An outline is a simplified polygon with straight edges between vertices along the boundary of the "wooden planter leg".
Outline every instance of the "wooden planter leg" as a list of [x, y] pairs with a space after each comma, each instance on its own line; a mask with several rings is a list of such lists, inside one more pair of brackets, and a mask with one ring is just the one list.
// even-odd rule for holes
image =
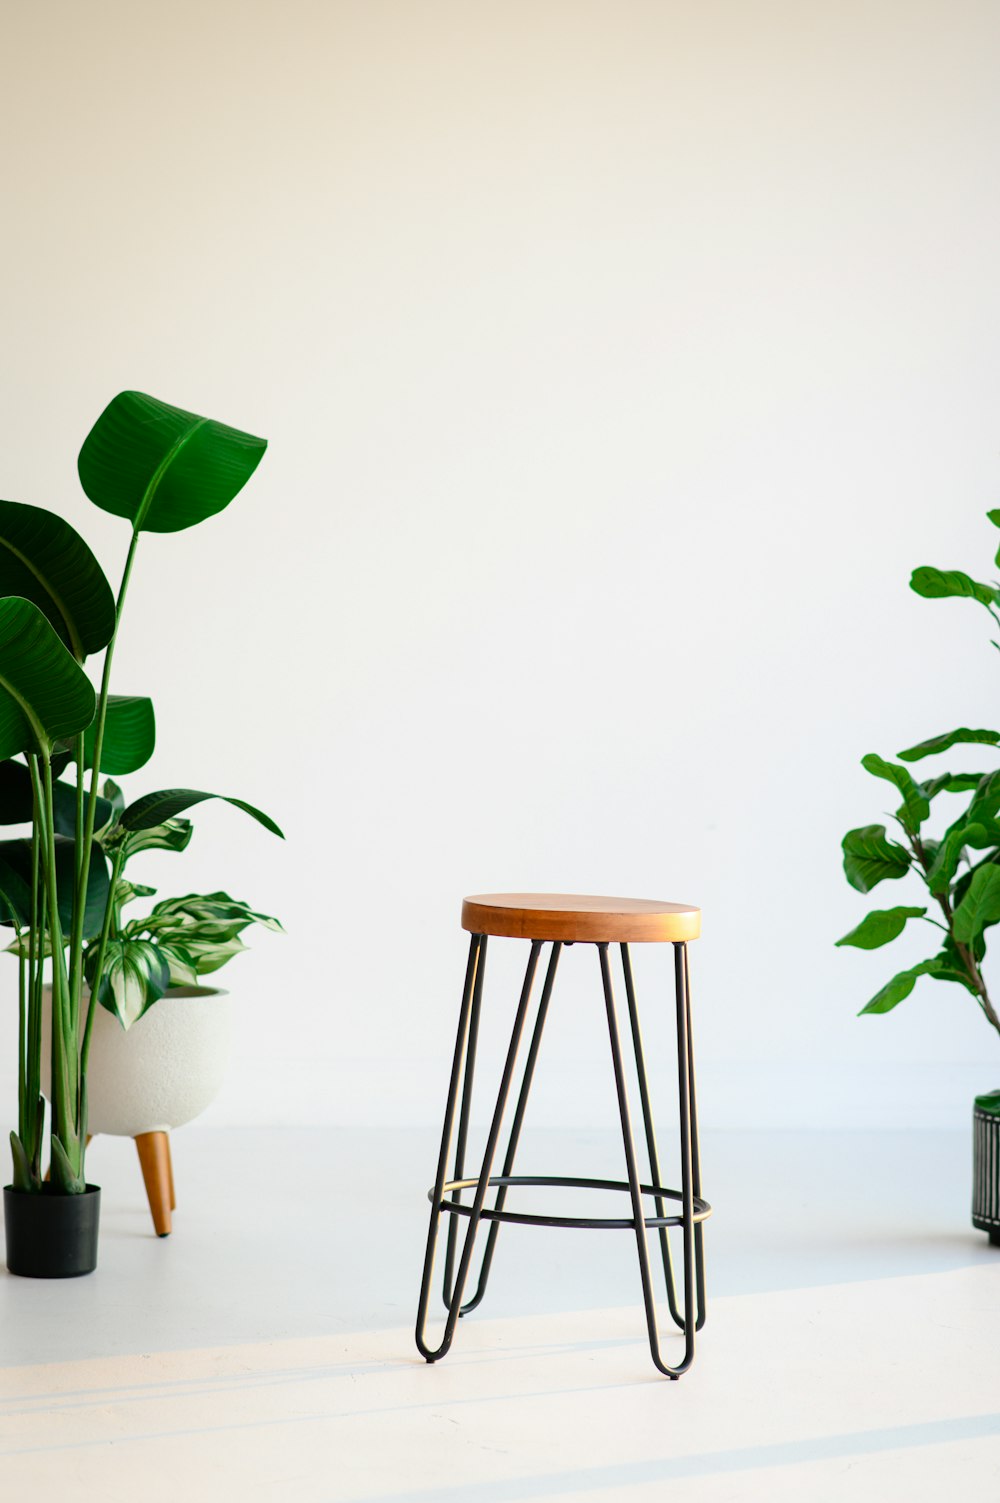
[[165, 1134], [166, 1140], [166, 1151], [169, 1187], [170, 1207], [172, 1211], [176, 1209], [176, 1201], [172, 1161], [172, 1155], [169, 1134]]
[[171, 1232], [171, 1210], [169, 1140], [167, 1133], [159, 1131], [139, 1134], [135, 1139], [149, 1205], [156, 1234], [162, 1238]]

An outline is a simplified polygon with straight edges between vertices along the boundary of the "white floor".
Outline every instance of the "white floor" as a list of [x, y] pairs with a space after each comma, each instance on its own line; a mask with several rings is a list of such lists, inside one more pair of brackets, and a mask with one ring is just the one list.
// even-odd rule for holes
[[[693, 1372], [676, 1385], [661, 1380], [649, 1365], [630, 1234], [503, 1227], [488, 1298], [480, 1312], [461, 1323], [451, 1355], [433, 1368], [419, 1360], [411, 1338], [435, 1135], [328, 1131], [238, 1134], [194, 1127], [175, 1136], [179, 1207], [171, 1239], [153, 1237], [130, 1144], [97, 1140], [88, 1167], [105, 1188], [101, 1266], [89, 1279], [46, 1284], [0, 1276], [0, 1496], [49, 1498], [71, 1485], [77, 1500], [237, 1499], [365, 1500], [380, 1503], [504, 1503], [508, 1500], [703, 1499], [926, 1499], [1000, 1481], [1000, 1253], [967, 1226], [968, 1140], [965, 1134], [706, 1135], [706, 1189], [717, 1210], [707, 1229], [711, 1304]], [[544, 1132], [526, 1140], [524, 1171], [619, 1173], [611, 1138]]]

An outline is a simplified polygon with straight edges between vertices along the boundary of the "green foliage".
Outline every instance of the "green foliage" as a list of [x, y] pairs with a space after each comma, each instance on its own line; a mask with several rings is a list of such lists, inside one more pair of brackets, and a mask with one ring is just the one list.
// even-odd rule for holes
[[126, 936], [151, 940], [167, 959], [173, 984], [194, 984], [203, 976], [214, 972], [246, 948], [239, 937], [252, 923], [279, 933], [282, 927], [277, 919], [251, 909], [247, 903], [232, 898], [224, 891], [206, 895], [189, 895], [159, 902], [147, 917], [131, 920], [122, 931]]
[[871, 774], [894, 784], [903, 796], [903, 805], [897, 816], [908, 833], [915, 834], [929, 816], [930, 806], [928, 798], [916, 783], [907, 769], [886, 761], [874, 753], [868, 753], [862, 760], [862, 766]]
[[84, 491], [98, 507], [131, 521], [135, 531], [170, 532], [187, 528], [224, 509], [250, 478], [266, 450], [266, 442], [247, 433], [185, 411], [141, 393], [128, 391], [115, 397], [92, 428], [80, 452], [78, 468]]
[[898, 753], [899, 758], [904, 761], [915, 761], [927, 756], [945, 751], [958, 744], [976, 744], [997, 745], [1000, 741], [1000, 733], [986, 729], [971, 729], [963, 727], [951, 732], [932, 737]]
[[848, 882], [865, 894], [883, 880], [900, 878], [906, 875], [911, 863], [911, 857], [904, 848], [888, 839], [884, 826], [874, 824], [849, 831], [843, 839], [844, 867]]
[[974, 872], [969, 887], [954, 913], [953, 933], [955, 942], [968, 945], [988, 927], [1000, 922], [1000, 866], [988, 863]]
[[115, 630], [115, 605], [111, 589], [92, 551], [75, 530], [59, 516], [38, 507], [0, 500], [0, 597], [21, 597], [33, 603], [45, 616], [78, 663], [107, 645]]
[[837, 946], [849, 946], [869, 950], [878, 948], [898, 937], [910, 918], [924, 917], [927, 911], [925, 907], [907, 907], [901, 906], [886, 910], [873, 910], [852, 930], [836, 942]]
[[89, 679], [36, 605], [21, 597], [0, 598], [0, 760], [22, 753], [49, 755], [56, 740], [83, 731], [94, 718], [96, 699]]
[[[122, 921], [124, 907], [155, 892], [123, 873], [131, 858], [152, 850], [184, 851], [193, 831], [182, 811], [216, 795], [190, 790], [165, 790], [130, 802], [105, 774], [130, 775], [146, 764], [154, 752], [156, 731], [152, 702], [144, 696], [115, 696], [110, 691], [113, 658], [137, 548], [143, 534], [183, 530], [223, 510], [251, 477], [267, 446], [262, 439], [133, 391], [115, 396], [88, 434], [77, 462], [84, 491], [96, 505], [131, 522], [133, 533], [116, 599], [89, 546], [64, 519], [40, 508], [0, 500], [0, 825], [27, 827], [31, 834], [0, 841], [0, 923], [15, 929], [10, 950], [19, 958], [18, 1125], [11, 1138], [15, 1187], [37, 1192], [42, 1184], [44, 1104], [41, 1094], [41, 1010], [48, 976], [52, 1002], [51, 1168], [53, 1189], [70, 1195], [83, 1192], [87, 1104], [86, 1070], [96, 1006], [104, 1005], [128, 1028], [181, 976], [190, 980], [212, 971], [244, 947], [238, 934], [251, 923], [277, 923], [220, 894], [161, 903], [147, 920]], [[81, 666], [87, 657], [103, 650], [99, 692]], [[227, 799], [277, 835], [274, 820], [240, 799]]]
[[284, 838], [281, 830], [270, 817], [243, 800], [233, 797], [186, 789], [170, 789], [148, 794], [126, 809], [121, 817], [121, 827], [128, 832], [145, 831], [170, 821], [182, 811], [206, 800], [219, 799], [244, 811], [275, 835]]
[[[101, 771], [118, 775], [134, 772], [146, 764], [152, 756], [155, 745], [155, 717], [151, 700], [141, 696], [118, 696], [108, 695], [101, 756]], [[93, 766], [96, 727], [90, 725], [84, 735], [85, 767]]]
[[912, 992], [919, 977], [926, 974], [932, 974], [941, 967], [941, 963], [937, 958], [933, 958], [898, 973], [861, 1009], [860, 1015], [885, 1013], [892, 1010]]
[[952, 597], [972, 598], [984, 605], [991, 606], [996, 599], [996, 588], [974, 580], [961, 571], [942, 571], [927, 565], [914, 570], [911, 579], [911, 588], [919, 595], [932, 599]]
[[[911, 994], [920, 976], [958, 985], [974, 997], [990, 1024], [1000, 1033], [1000, 1019], [990, 999], [982, 970], [988, 929], [1000, 922], [1000, 770], [984, 773], [939, 773], [917, 783], [906, 768], [870, 753], [861, 760], [866, 771], [895, 785], [904, 800], [895, 815], [905, 837], [905, 848], [889, 840], [882, 825], [870, 825], [848, 832], [843, 841], [845, 875], [852, 886], [865, 893], [882, 880], [916, 873], [932, 899], [939, 917], [930, 921], [927, 908], [902, 906], [871, 912], [836, 944], [874, 950], [899, 938], [911, 917], [935, 923], [943, 933], [938, 954], [896, 973], [861, 1010], [865, 1015], [889, 1012]], [[987, 608], [997, 625], [998, 588], [959, 571], [923, 566], [913, 572], [910, 583], [916, 593], [928, 599], [969, 598]], [[1000, 747], [1000, 731], [962, 727], [912, 745], [897, 754], [901, 762], [915, 762], [961, 745]], [[930, 818], [932, 802], [942, 793], [968, 796], [967, 808], [940, 834], [929, 835], [924, 828]], [[1000, 528], [1000, 509], [987, 513], [991, 522]]]
[[97, 986], [97, 998], [101, 1005], [118, 1017], [123, 1029], [128, 1029], [166, 992], [170, 984], [170, 972], [168, 963], [155, 944], [146, 940], [123, 936], [110, 941], [106, 947], [100, 980]]

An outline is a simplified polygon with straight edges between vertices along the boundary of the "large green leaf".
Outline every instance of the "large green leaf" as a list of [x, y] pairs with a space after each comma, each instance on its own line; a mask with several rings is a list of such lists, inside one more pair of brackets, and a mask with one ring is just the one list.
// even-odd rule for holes
[[[117, 775], [127, 774], [138, 770], [148, 762], [155, 748], [155, 720], [152, 700], [142, 696], [111, 696], [108, 700], [101, 757], [101, 771]], [[93, 723], [85, 733], [85, 766], [92, 767], [96, 727]]]
[[888, 840], [884, 826], [875, 824], [849, 831], [842, 841], [845, 874], [849, 883], [861, 892], [866, 893], [883, 880], [902, 878], [910, 868], [911, 857], [904, 848]]
[[961, 944], [970, 944], [986, 927], [1000, 921], [1000, 867], [990, 862], [979, 867], [974, 873], [967, 891], [954, 913], [953, 930], [955, 939]]
[[904, 802], [898, 816], [904, 826], [911, 834], [916, 833], [924, 821], [929, 817], [930, 805], [927, 797], [923, 794], [907, 769], [886, 761], [877, 754], [871, 753], [862, 758], [862, 766], [872, 775], [893, 783], [903, 796]]
[[933, 737], [898, 753], [899, 758], [904, 761], [915, 761], [932, 754], [945, 751], [957, 744], [984, 744], [995, 745], [1000, 744], [1000, 733], [986, 729], [971, 729], [963, 727], [950, 732]]
[[42, 508], [0, 500], [0, 596], [18, 596], [29, 600], [40, 609], [78, 662], [106, 646], [114, 632], [116, 618], [114, 596], [99, 564], [83, 538], [62, 518]]
[[101, 415], [84, 442], [78, 462], [80, 480], [88, 497], [101, 508], [131, 521], [136, 531], [170, 532], [187, 528], [224, 509], [251, 477], [266, 449], [266, 440], [175, 407], [142, 393], [127, 391], [116, 396]]
[[867, 1014], [880, 1014], [890, 1011], [910, 994], [920, 976], [927, 974], [934, 974], [942, 970], [944, 964], [938, 956], [896, 974], [861, 1010], [859, 1016]]
[[120, 825], [127, 831], [141, 831], [171, 820], [184, 810], [208, 799], [220, 799], [244, 811], [271, 832], [284, 839], [282, 831], [268, 815], [241, 799], [188, 789], [167, 789], [148, 794], [128, 807], [121, 816]]
[[48, 753], [56, 739], [82, 732], [95, 716], [95, 696], [92, 684], [37, 606], [22, 597], [0, 598], [0, 760], [23, 752]]
[[126, 1031], [166, 992], [170, 984], [170, 970], [168, 960], [151, 941], [120, 938], [109, 942], [102, 974], [98, 981], [97, 998], [100, 1004], [117, 1017]]
[[[27, 767], [22, 761], [8, 760], [0, 763], [0, 825], [30, 823], [33, 818], [33, 798], [31, 777]], [[53, 786], [54, 826], [56, 833], [71, 837], [75, 836], [77, 794], [76, 785], [56, 781]], [[96, 807], [97, 811], [96, 824], [99, 829], [111, 815], [111, 805], [106, 799], [98, 797]]]
[[0, 925], [23, 929], [30, 925], [31, 911], [31, 896], [30, 847], [27, 871], [19, 859], [12, 860], [6, 847], [14, 843], [0, 842]]
[[895, 907], [890, 909], [872, 911], [851, 931], [836, 942], [836, 946], [851, 946], [868, 950], [878, 948], [897, 938], [910, 918], [924, 917], [927, 910], [922, 907]]
[[[84, 914], [84, 935], [88, 938], [99, 932], [103, 919], [110, 884], [106, 859], [99, 845], [94, 841], [90, 853], [88, 891]], [[55, 835], [56, 877], [60, 922], [64, 935], [70, 935], [73, 912], [76, 871], [76, 842], [64, 836]], [[0, 883], [7, 880], [2, 874], [9, 869], [20, 879], [27, 904], [25, 922], [30, 922], [31, 844], [29, 839], [14, 839], [0, 842]], [[0, 924], [10, 924], [10, 916], [0, 910]]]
[[911, 589], [924, 598], [938, 598], [957, 597], [972, 598], [985, 605], [991, 605], [996, 601], [997, 592], [991, 585], [976, 581], [962, 571], [953, 570], [943, 571], [931, 566], [921, 566], [913, 571], [910, 582]]

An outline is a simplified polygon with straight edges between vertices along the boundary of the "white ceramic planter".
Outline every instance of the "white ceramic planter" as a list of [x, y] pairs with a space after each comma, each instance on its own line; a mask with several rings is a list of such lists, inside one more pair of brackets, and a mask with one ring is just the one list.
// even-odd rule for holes
[[[231, 1011], [229, 994], [208, 987], [172, 989], [126, 1032], [115, 1017], [99, 1006], [96, 1011], [88, 1069], [88, 1131], [92, 1133], [134, 1137], [153, 1132], [165, 1132], [191, 1121], [211, 1103], [222, 1085], [230, 1051]], [[45, 1006], [43, 1029], [43, 1092], [50, 1096], [50, 1055], [49, 1006]]]

